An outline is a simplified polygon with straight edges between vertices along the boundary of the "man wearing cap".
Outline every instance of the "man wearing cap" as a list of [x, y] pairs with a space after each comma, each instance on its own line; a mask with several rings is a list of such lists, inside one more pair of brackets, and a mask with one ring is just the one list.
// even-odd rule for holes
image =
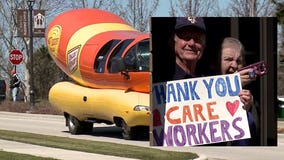
[[202, 57], [205, 46], [206, 35], [205, 34], [206, 28], [202, 17], [177, 17], [176, 22], [174, 34], [170, 44], [175, 53], [176, 62], [176, 66], [174, 75], [173, 76], [173, 80], [175, 80], [195, 77], [195, 71], [196, 65], [199, 59]]
[[11, 70], [11, 77], [12, 75], [11, 79], [11, 83], [10, 86], [12, 94], [13, 101], [15, 102], [17, 98], [17, 95], [20, 84], [20, 80], [17, 75], [15, 70]]

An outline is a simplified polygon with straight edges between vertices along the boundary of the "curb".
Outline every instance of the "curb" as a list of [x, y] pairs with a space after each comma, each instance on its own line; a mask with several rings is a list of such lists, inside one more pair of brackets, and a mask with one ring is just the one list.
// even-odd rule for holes
[[208, 160], [208, 157], [203, 154], [200, 154], [198, 158], [194, 159], [195, 160]]

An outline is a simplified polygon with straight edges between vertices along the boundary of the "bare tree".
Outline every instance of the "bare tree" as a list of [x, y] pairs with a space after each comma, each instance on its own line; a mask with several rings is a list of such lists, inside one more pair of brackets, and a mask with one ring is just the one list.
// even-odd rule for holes
[[23, 5], [23, 3], [17, 2], [15, 2], [11, 0], [6, 0], [8, 1], [0, 1], [0, 18], [1, 16], [0, 25], [0, 38], [1, 44], [2, 44], [0, 49], [1, 57], [1, 71], [5, 73], [3, 73], [5, 77], [9, 77], [9, 70], [11, 70], [12, 66], [9, 62], [8, 57], [9, 52], [13, 49], [19, 49], [24, 48], [20, 45], [23, 39], [20, 39], [16, 38], [16, 21], [15, 8], [17, 8]]
[[112, 4], [111, 1], [101, 0], [93, 0], [92, 8], [106, 9], [107, 11], [109, 9], [111, 4]]
[[149, 22], [149, 18], [154, 14], [157, 9], [159, 2], [159, 0], [151, 0], [153, 1], [145, 0], [119, 0], [121, 1], [113, 0], [71, 0], [67, 2], [66, 2], [65, 6], [67, 5], [71, 8], [96, 8], [110, 11], [120, 16], [132, 26], [138, 30], [142, 31], [143, 32], [148, 31]]
[[[24, 38], [19, 38], [17, 37], [16, 18], [15, 9], [20, 8], [25, 5], [23, 1], [16, 1], [8, 0], [6, 1], [0, 1], [0, 41], [2, 45], [1, 46], [0, 51], [1, 57], [0, 55], [1, 62], [0, 66], [1, 64], [0, 72], [1, 70], [1, 76], [5, 78], [5, 80], [9, 82], [10, 78], [10, 71], [13, 67], [13, 66], [9, 61], [9, 52], [14, 49], [23, 50], [24, 47], [23, 42]], [[24, 74], [21, 74], [20, 77], [22, 79]], [[19, 69], [17, 67], [18, 71], [22, 69], [19, 66]], [[22, 64], [21, 66], [25, 65], [25, 63]]]
[[238, 16], [243, 17], [241, 16], [247, 17], [251, 17], [260, 16], [258, 17], [265, 16], [273, 16], [275, 13], [276, 5], [271, 2], [271, 0], [231, 0], [228, 7], [229, 8], [229, 12], [228, 14], [232, 16]]
[[125, 20], [132, 26], [138, 30], [142, 32], [148, 31], [149, 29], [149, 21], [150, 17], [154, 14], [157, 9], [159, 2], [159, 0], [154, 0], [150, 1], [146, 0], [125, 0], [117, 2], [118, 1], [113, 0], [113, 4], [111, 10], [112, 11], [120, 16]]
[[170, 16], [176, 17], [177, 16], [209, 16], [211, 13], [211, 16], [214, 15], [214, 9], [219, 8], [218, 5], [218, 1], [214, 0], [205, 0], [207, 1], [201, 0], [170, 0], [170, 10], [169, 12]]
[[[7, 81], [9, 81], [9, 72], [13, 66], [9, 63], [8, 56], [9, 52], [13, 49], [17, 49], [22, 51], [24, 55], [24, 62], [20, 65], [17, 66], [18, 73], [26, 86], [25, 95], [29, 96], [29, 71], [26, 65], [29, 60], [28, 50], [29, 38], [27, 37], [18, 37], [17, 32], [17, 20], [16, 9], [26, 9], [28, 8], [27, 4], [28, 0], [16, 0], [18, 1], [10, 0], [5, 1], [0, 1], [0, 40], [1, 44], [0, 52], [1, 66], [0, 70], [2, 76], [6, 77]], [[65, 0], [36, 0], [33, 9], [47, 9], [47, 13], [56, 14], [62, 12], [63, 5]], [[34, 44], [34, 48], [40, 44], [45, 44], [45, 40], [43, 36], [43, 38], [37, 38]], [[46, 18], [47, 16], [51, 14], [47, 14]]]
[[108, 10], [112, 7], [109, 6], [113, 5], [112, 0], [70, 0], [66, 2], [71, 9], [80, 8], [95, 8], [99, 9]]

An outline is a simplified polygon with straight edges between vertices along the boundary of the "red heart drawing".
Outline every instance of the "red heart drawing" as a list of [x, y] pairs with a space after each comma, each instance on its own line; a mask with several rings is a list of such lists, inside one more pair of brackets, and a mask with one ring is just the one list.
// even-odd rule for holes
[[162, 125], [161, 121], [161, 117], [160, 113], [158, 109], [155, 109], [153, 112], [153, 125], [154, 127]]
[[234, 115], [237, 110], [239, 106], [239, 100], [235, 100], [233, 103], [229, 102], [230, 101], [226, 102], [226, 107], [229, 112], [233, 117]]

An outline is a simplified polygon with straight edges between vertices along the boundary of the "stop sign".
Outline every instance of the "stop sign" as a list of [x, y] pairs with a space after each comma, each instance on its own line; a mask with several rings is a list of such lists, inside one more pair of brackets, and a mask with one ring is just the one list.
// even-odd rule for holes
[[23, 59], [23, 55], [21, 51], [19, 50], [12, 50], [10, 53], [9, 58], [11, 63], [15, 65], [17, 65], [21, 63]]

